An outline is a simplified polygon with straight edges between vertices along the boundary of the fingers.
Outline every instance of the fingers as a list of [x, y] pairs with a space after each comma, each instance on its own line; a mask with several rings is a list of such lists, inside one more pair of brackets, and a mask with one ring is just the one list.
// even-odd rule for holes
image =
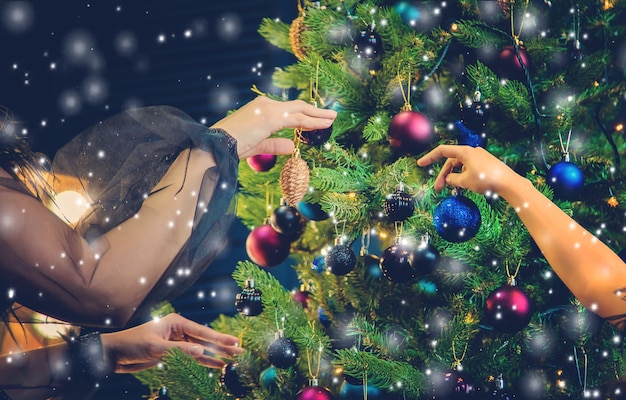
[[464, 153], [467, 146], [451, 145], [440, 145], [423, 156], [417, 160], [417, 164], [422, 167], [427, 166], [443, 158], [456, 158], [462, 165], [464, 158]]
[[449, 158], [444, 164], [434, 183], [434, 187], [436, 191], [441, 191], [445, 187], [446, 183], [450, 183], [446, 180], [451, 174], [454, 169], [455, 168], [460, 165], [459, 161], [453, 158]]
[[291, 139], [283, 138], [270, 138], [262, 141], [255, 147], [246, 152], [239, 155], [239, 159], [244, 159], [255, 155], [262, 154], [273, 154], [277, 155], [290, 154], [294, 151], [294, 143]]

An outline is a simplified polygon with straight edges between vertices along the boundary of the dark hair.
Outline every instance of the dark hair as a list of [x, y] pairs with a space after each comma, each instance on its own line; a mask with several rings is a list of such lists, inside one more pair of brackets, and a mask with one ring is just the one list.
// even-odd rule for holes
[[31, 192], [39, 199], [46, 198], [51, 198], [52, 191], [50, 186], [46, 181], [44, 172], [48, 169], [49, 162], [45, 156], [33, 152], [28, 141], [26, 136], [20, 130], [18, 124], [10, 110], [3, 106], [0, 106], [0, 167], [8, 172], [12, 177], [26, 185]]

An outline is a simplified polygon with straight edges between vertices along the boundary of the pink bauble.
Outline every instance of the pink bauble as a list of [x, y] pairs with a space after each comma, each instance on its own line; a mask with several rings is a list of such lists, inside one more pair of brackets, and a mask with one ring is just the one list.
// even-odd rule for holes
[[[514, 46], [510, 45], [502, 49], [499, 55], [498, 62], [498, 71], [501, 76], [505, 78], [523, 80], [525, 78], [522, 66], [516, 54]], [[529, 69], [530, 63], [530, 55], [524, 47], [518, 46], [520, 57], [525, 67]]]
[[335, 400], [335, 398], [331, 392], [327, 389], [323, 387], [319, 386], [309, 386], [302, 389], [297, 395], [296, 400]]
[[247, 162], [250, 167], [254, 170], [258, 172], [265, 172], [270, 170], [275, 165], [277, 160], [277, 156], [272, 154], [260, 154], [247, 158]]
[[430, 149], [435, 140], [432, 123], [424, 114], [414, 111], [402, 111], [393, 117], [388, 128], [388, 136], [391, 148], [399, 150], [405, 154], [416, 155]]
[[262, 225], [253, 229], [249, 234], [246, 241], [246, 250], [249, 257], [252, 261], [262, 267], [273, 267], [285, 261], [289, 255], [291, 242], [285, 236], [278, 233], [269, 225]]
[[515, 333], [527, 326], [531, 319], [533, 312], [533, 306], [531, 300], [528, 296], [521, 288], [507, 284], [493, 291], [488, 297], [485, 302], [485, 315], [487, 319], [487, 324], [491, 325], [495, 330], [507, 333]]

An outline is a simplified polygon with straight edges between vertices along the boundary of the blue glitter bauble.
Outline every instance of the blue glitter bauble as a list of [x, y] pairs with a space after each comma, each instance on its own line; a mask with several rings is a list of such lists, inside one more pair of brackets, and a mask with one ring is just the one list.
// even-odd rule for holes
[[487, 144], [487, 137], [485, 133], [477, 133], [468, 128], [460, 121], [456, 121], [455, 125], [459, 131], [460, 135], [458, 140], [458, 144], [463, 145], [468, 145], [472, 147], [481, 147], [485, 148]]
[[478, 207], [473, 201], [466, 197], [461, 195], [455, 195], [447, 198], [440, 202], [434, 211], [433, 220], [435, 229], [439, 235], [447, 241], [456, 243], [468, 241], [475, 236], [479, 229], [481, 224], [481, 216]]
[[583, 173], [577, 165], [568, 161], [561, 161], [551, 167], [548, 173], [547, 180], [548, 185], [553, 189], [556, 197], [563, 200], [573, 201], [578, 199], [584, 185], [584, 180]]

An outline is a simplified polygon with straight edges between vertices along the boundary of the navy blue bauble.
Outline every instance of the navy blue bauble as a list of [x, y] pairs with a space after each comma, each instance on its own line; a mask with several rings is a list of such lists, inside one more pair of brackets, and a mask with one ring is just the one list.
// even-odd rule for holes
[[288, 205], [282, 205], [274, 210], [270, 218], [270, 224], [274, 230], [283, 235], [293, 235], [302, 229], [302, 221], [301, 215], [297, 209]]
[[332, 124], [331, 127], [320, 129], [313, 130], [309, 131], [300, 131], [299, 137], [302, 143], [312, 146], [320, 146], [327, 142], [331, 136], [332, 130]]
[[380, 268], [386, 278], [392, 282], [397, 283], [411, 283], [414, 278], [416, 277], [415, 272], [410, 263], [413, 249], [411, 247], [398, 243], [396, 243], [384, 250], [380, 258]]
[[268, 358], [272, 365], [278, 368], [285, 369], [293, 366], [296, 362], [299, 352], [296, 343], [292, 340], [278, 334], [276, 338], [269, 346], [267, 353]]
[[474, 100], [471, 105], [464, 106], [462, 109], [462, 113], [461, 120], [464, 126], [473, 131], [482, 132], [488, 120], [489, 112], [489, 105], [480, 101]]
[[345, 275], [353, 270], [356, 264], [356, 256], [350, 247], [346, 245], [339, 244], [331, 248], [325, 257], [324, 262], [327, 270], [338, 276]]
[[450, 242], [457, 243], [468, 241], [475, 236], [479, 229], [481, 224], [481, 216], [478, 206], [470, 199], [462, 195], [455, 195], [442, 200], [437, 206], [434, 212], [433, 221], [436, 232], [444, 239]]
[[578, 199], [584, 185], [584, 180], [583, 173], [577, 165], [569, 161], [564, 161], [559, 162], [551, 167], [548, 173], [547, 180], [548, 185], [553, 189], [556, 197], [562, 200], [574, 201]]
[[360, 31], [354, 41], [354, 50], [357, 55], [362, 58], [368, 61], [373, 61], [377, 59], [380, 55], [383, 49], [382, 42], [380, 36], [372, 29], [368, 29], [363, 31]]
[[413, 215], [415, 208], [415, 201], [412, 196], [401, 189], [396, 189], [394, 193], [388, 195], [384, 202], [383, 207], [384, 214], [386, 215], [390, 222], [397, 222], [406, 220]]

